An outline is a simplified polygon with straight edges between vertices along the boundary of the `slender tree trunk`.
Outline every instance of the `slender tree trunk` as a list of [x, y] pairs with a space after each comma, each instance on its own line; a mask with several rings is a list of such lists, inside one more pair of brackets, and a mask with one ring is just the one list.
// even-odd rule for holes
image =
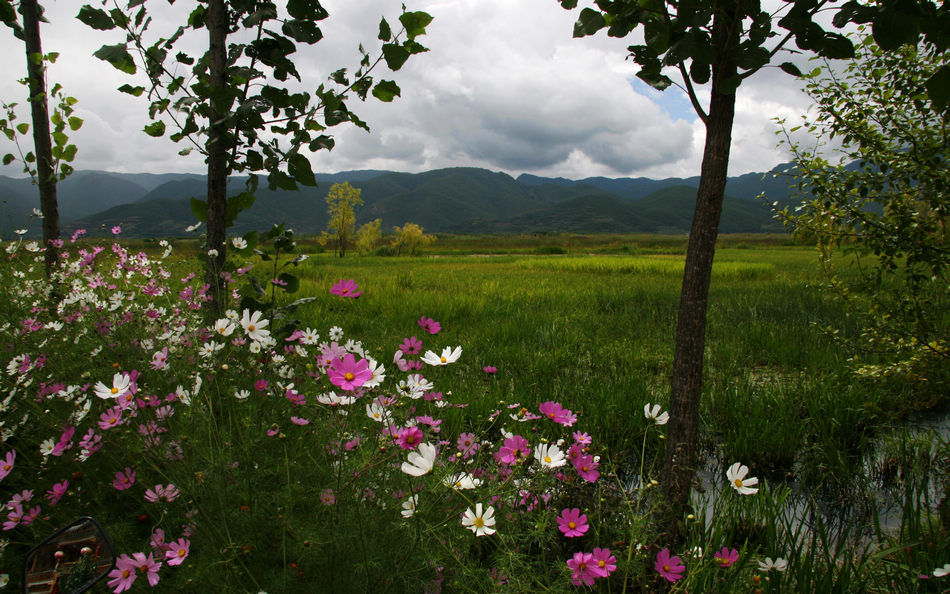
[[711, 100], [706, 126], [706, 136], [696, 205], [688, 244], [676, 333], [670, 404], [670, 423], [662, 479], [668, 506], [666, 519], [673, 541], [678, 540], [683, 534], [682, 517], [689, 500], [690, 490], [697, 465], [697, 441], [703, 372], [707, 303], [713, 262], [727, 176], [735, 105], [735, 91], [722, 92], [723, 83], [738, 72], [733, 52], [738, 43], [738, 25], [734, 16], [734, 1], [718, 2], [713, 31], [713, 41], [718, 47], [719, 60], [713, 66]]
[[[225, 119], [231, 103], [216, 97], [210, 101], [208, 150], [207, 245], [205, 282], [209, 285], [209, 295], [212, 299], [209, 310], [214, 317], [223, 314], [227, 300], [226, 287], [220, 273], [223, 269], [226, 258], [226, 222], [228, 166], [227, 161], [229, 147], [227, 123]], [[227, 7], [224, 0], [209, 0], [207, 25], [209, 32], [209, 74], [211, 87], [224, 92], [227, 82], [227, 46], [228, 22]]]
[[59, 250], [52, 242], [60, 238], [56, 177], [53, 161], [50, 134], [48, 101], [45, 82], [45, 64], [43, 60], [39, 24], [39, 14], [36, 0], [21, 0], [20, 11], [23, 17], [25, 47], [26, 51], [33, 134], [41, 210], [43, 214], [43, 244], [46, 249], [44, 258], [47, 278], [56, 267], [59, 257]]

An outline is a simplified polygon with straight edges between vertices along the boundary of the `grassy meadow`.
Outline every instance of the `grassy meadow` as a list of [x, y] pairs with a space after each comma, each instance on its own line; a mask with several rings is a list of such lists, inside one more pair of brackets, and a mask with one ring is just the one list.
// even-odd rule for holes
[[[319, 579], [334, 591], [569, 591], [591, 586], [597, 591], [786, 592], [939, 592], [950, 583], [932, 572], [950, 561], [947, 442], [934, 433], [908, 430], [908, 421], [938, 417], [940, 410], [920, 411], [913, 392], [856, 381], [848, 366], [848, 355], [825, 329], [850, 332], [848, 316], [815, 288], [821, 279], [814, 248], [793, 245], [783, 236], [723, 236], [717, 252], [709, 304], [701, 436], [704, 453], [686, 548], [668, 551], [649, 523], [665, 428], [644, 416], [645, 405], [667, 406], [685, 237], [536, 235], [501, 237], [442, 236], [420, 257], [335, 256], [305, 237], [277, 260], [235, 257], [235, 287], [257, 274], [278, 306], [309, 297], [286, 318], [271, 320], [274, 344], [248, 354], [236, 311], [230, 333], [201, 319], [195, 240], [135, 243], [91, 257], [91, 239], [61, 282], [70, 305], [57, 307], [43, 291], [35, 255], [12, 249], [3, 280], [24, 290], [4, 293], [4, 382], [6, 430], [0, 458], [16, 450], [16, 463], [0, 483], [3, 502], [25, 489], [41, 495], [62, 477], [70, 477], [67, 494], [27, 521], [29, 503], [3, 529], [8, 542], [0, 566], [12, 578], [27, 546], [79, 514], [102, 517], [119, 553], [143, 551], [137, 571], [147, 573], [144, 551], [172, 560], [167, 546], [154, 544], [159, 526], [168, 540], [190, 538], [185, 562], [164, 565], [160, 584], [185, 590], [290, 592]], [[386, 382], [399, 382], [393, 355], [409, 336], [422, 341], [421, 352], [462, 346], [458, 362], [419, 370], [436, 385], [423, 399], [403, 382], [371, 400], [395, 419], [381, 434], [369, 416], [371, 394], [328, 385], [327, 376], [344, 354], [292, 336], [289, 328], [315, 330], [325, 342], [333, 326], [360, 343], [344, 350], [386, 366]], [[134, 370], [131, 392], [139, 400], [113, 429], [102, 419], [103, 451], [66, 462], [64, 430], [110, 413], [108, 397], [90, 398], [89, 420], [65, 421], [95, 384]], [[523, 435], [531, 445], [555, 444], [599, 465], [599, 478], [547, 467], [537, 453], [503, 463], [511, 438]], [[440, 453], [422, 476], [405, 475], [406, 434], [416, 425]], [[760, 481], [757, 495], [739, 495], [725, 480], [726, 469], [739, 461]], [[181, 496], [162, 505], [123, 496], [156, 483], [176, 485]], [[561, 510], [580, 509], [592, 529], [570, 538], [555, 520]], [[553, 402], [577, 415], [576, 424], [550, 423], [538, 406]], [[288, 296], [266, 282], [285, 271], [298, 277], [300, 290]], [[672, 580], [656, 558], [662, 552], [679, 555], [686, 572]], [[330, 293], [335, 282], [353, 278], [363, 293], [355, 300]], [[496, 508], [495, 534], [479, 534], [481, 506]], [[121, 490], [112, 475], [124, 468], [138, 470], [138, 483]], [[577, 569], [596, 555], [613, 555], [609, 571]], [[162, 278], [169, 291], [140, 294], [151, 278]], [[324, 397], [330, 388], [357, 397], [354, 405]], [[423, 316], [438, 321], [442, 329], [432, 335], [416, 322]], [[460, 441], [470, 434], [482, 447], [465, 453]], [[738, 560], [721, 561], [720, 550], [736, 549]], [[101, 591], [121, 591], [120, 575]], [[168, 365], [154, 363], [164, 343]], [[181, 456], [167, 455], [170, 439]], [[131, 588], [148, 589], [143, 576]], [[287, 266], [297, 253], [309, 258]]]

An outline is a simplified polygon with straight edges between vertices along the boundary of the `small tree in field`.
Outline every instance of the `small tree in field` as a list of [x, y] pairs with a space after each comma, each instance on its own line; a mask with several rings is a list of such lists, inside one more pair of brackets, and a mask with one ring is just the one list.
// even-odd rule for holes
[[381, 219], [378, 218], [371, 222], [366, 223], [357, 230], [356, 237], [356, 244], [358, 252], [363, 255], [372, 253], [381, 238]]
[[400, 255], [404, 251], [411, 256], [417, 255], [421, 249], [435, 241], [434, 237], [430, 235], [424, 235], [422, 227], [414, 223], [407, 222], [403, 227], [394, 226], [395, 235], [392, 245], [396, 251], [396, 255]]
[[326, 197], [328, 209], [329, 220], [326, 232], [336, 244], [336, 250], [340, 258], [345, 256], [346, 246], [354, 234], [356, 215], [353, 207], [364, 204], [360, 196], [361, 190], [352, 186], [347, 182], [333, 184]]
[[[917, 400], [928, 385], [936, 397], [943, 398], [950, 372], [950, 233], [950, 171], [945, 164], [950, 148], [950, 112], [936, 106], [926, 91], [926, 82], [950, 63], [950, 56], [926, 42], [886, 53], [868, 36], [858, 46], [858, 56], [842, 71], [824, 65], [806, 76], [806, 90], [817, 106], [817, 117], [804, 119], [803, 127], [819, 140], [818, 149], [786, 140], [795, 155], [800, 190], [810, 197], [797, 212], [782, 211], [783, 220], [799, 233], [816, 240], [826, 278], [825, 286], [860, 323], [857, 335], [846, 338], [856, 373], [862, 377], [895, 381], [901, 387], [912, 387]], [[832, 163], [819, 153], [822, 143], [833, 138], [840, 140], [839, 161]], [[848, 254], [853, 265], [847, 274], [838, 274], [839, 253]], [[913, 406], [928, 406], [929, 402], [916, 401]]]

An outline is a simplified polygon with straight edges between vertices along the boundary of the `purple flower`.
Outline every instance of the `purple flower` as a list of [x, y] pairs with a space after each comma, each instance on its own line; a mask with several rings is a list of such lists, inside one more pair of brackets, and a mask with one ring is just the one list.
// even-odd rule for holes
[[580, 508], [565, 508], [557, 519], [558, 527], [561, 532], [567, 537], [575, 537], [582, 536], [588, 531], [589, 527], [586, 515], [581, 513]]
[[683, 577], [685, 570], [685, 566], [681, 563], [681, 559], [677, 556], [671, 556], [669, 549], [663, 549], [657, 555], [654, 567], [657, 572], [664, 578], [670, 582], [674, 583]]
[[369, 364], [364, 358], [357, 361], [352, 353], [347, 353], [342, 359], [337, 358], [332, 361], [327, 371], [328, 378], [333, 385], [345, 390], [353, 390], [361, 386], [372, 378], [372, 373], [369, 369]]
[[437, 334], [441, 329], [440, 323], [429, 317], [423, 316], [418, 320], [418, 324], [426, 331], [431, 334]]
[[331, 287], [330, 292], [332, 294], [348, 298], [358, 298], [363, 293], [359, 289], [359, 285], [352, 279], [341, 279]]

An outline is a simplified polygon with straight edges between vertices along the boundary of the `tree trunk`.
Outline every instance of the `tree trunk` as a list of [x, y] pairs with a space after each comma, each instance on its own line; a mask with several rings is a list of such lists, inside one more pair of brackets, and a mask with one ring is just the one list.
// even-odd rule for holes
[[53, 160], [50, 133], [48, 101], [45, 80], [45, 63], [43, 59], [39, 26], [39, 14], [36, 0], [22, 0], [20, 9], [23, 19], [32, 121], [34, 145], [41, 210], [43, 214], [43, 244], [46, 249], [44, 258], [47, 278], [56, 267], [59, 257], [59, 250], [52, 242], [60, 238], [56, 178]]
[[723, 92], [723, 82], [737, 74], [734, 53], [739, 38], [733, 1], [718, 3], [713, 30], [713, 41], [717, 46], [718, 60], [713, 66], [713, 78], [709, 113], [706, 122], [706, 136], [697, 199], [688, 244], [676, 333], [670, 403], [670, 419], [666, 453], [662, 475], [662, 482], [668, 507], [666, 520], [672, 539], [677, 542], [683, 535], [683, 514], [688, 505], [691, 486], [697, 465], [697, 441], [703, 372], [706, 317], [709, 287], [727, 176], [735, 103], [735, 90]]
[[[226, 287], [221, 274], [226, 258], [226, 221], [228, 168], [227, 164], [229, 145], [227, 124], [225, 119], [231, 103], [219, 97], [211, 99], [209, 118], [209, 135], [206, 147], [208, 152], [207, 244], [205, 283], [209, 286], [209, 313], [215, 317], [223, 314], [227, 300]], [[209, 33], [209, 74], [211, 87], [226, 95], [227, 75], [227, 58], [228, 10], [224, 0], [209, 0], [207, 23]]]

